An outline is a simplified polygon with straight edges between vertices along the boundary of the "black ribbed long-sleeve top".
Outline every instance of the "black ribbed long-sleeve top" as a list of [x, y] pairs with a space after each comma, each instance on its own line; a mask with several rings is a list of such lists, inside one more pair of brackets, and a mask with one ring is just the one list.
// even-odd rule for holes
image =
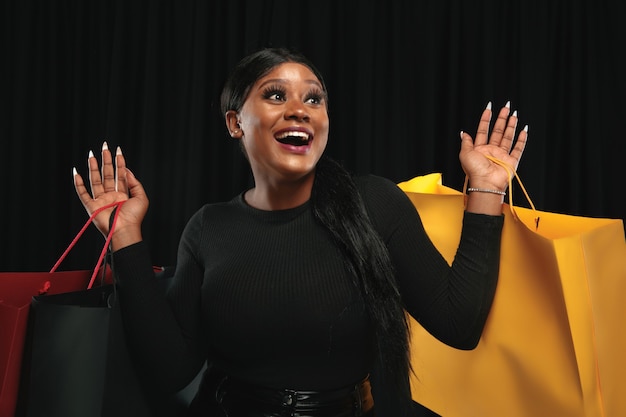
[[[180, 240], [175, 276], [166, 297], [155, 281], [148, 246], [142, 242], [117, 251], [113, 256], [123, 316], [132, 347], [145, 365], [154, 371], [153, 379], [168, 390], [176, 390], [186, 385], [207, 359], [230, 375], [254, 383], [271, 387], [314, 390], [345, 386], [361, 379], [370, 371], [373, 363], [372, 329], [353, 281], [347, 271], [340, 251], [327, 231], [315, 221], [308, 203], [292, 209], [275, 211], [258, 210], [246, 204], [242, 194], [229, 202], [205, 205], [189, 220]], [[391, 181], [375, 176], [362, 176], [355, 180], [374, 226], [388, 247], [406, 310], [437, 338], [457, 348], [470, 349], [478, 343], [495, 291], [497, 280], [502, 217], [465, 213], [460, 245], [451, 267], [429, 240], [416, 210], [405, 194]]]

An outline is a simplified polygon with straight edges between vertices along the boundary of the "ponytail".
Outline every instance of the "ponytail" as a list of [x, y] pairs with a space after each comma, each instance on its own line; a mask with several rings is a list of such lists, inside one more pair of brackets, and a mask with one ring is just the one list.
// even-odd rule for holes
[[410, 399], [409, 368], [408, 323], [397, 286], [387, 247], [373, 227], [352, 177], [340, 164], [327, 157], [323, 157], [317, 165], [311, 200], [313, 212], [316, 220], [328, 229], [346, 257], [346, 265], [353, 276], [355, 284], [359, 289], [370, 318], [375, 328], [377, 361], [379, 365], [381, 382], [405, 399]]

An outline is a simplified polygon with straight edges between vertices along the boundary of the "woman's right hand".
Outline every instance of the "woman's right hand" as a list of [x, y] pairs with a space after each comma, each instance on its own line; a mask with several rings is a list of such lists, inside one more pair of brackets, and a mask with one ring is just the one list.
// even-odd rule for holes
[[[119, 209], [118, 217], [111, 243], [112, 250], [114, 251], [138, 242], [142, 240], [141, 225], [148, 208], [149, 201], [143, 187], [130, 170], [126, 168], [125, 160], [118, 146], [116, 153], [114, 165], [112, 155], [105, 141], [102, 147], [102, 171], [100, 171], [97, 160], [91, 151], [88, 160], [90, 193], [86, 186], [82, 177], [74, 170], [74, 183], [76, 191], [81, 202], [90, 216], [98, 209], [112, 203], [119, 202], [125, 202]], [[109, 231], [109, 222], [113, 208], [101, 211], [94, 219], [94, 224], [105, 237]]]

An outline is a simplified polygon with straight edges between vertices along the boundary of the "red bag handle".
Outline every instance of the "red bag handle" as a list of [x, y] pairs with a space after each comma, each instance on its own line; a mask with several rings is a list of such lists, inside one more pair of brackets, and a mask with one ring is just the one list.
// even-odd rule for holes
[[119, 209], [126, 200], [108, 204], [95, 210], [75, 237], [70, 244], [57, 261], [50, 271], [51, 273], [56, 271], [59, 266], [73, 247], [74, 247], [79, 239], [98, 214], [103, 211], [112, 207], [116, 207], [113, 220], [102, 250], [95, 267], [87, 288], [92, 288], [99, 270], [102, 264], [111, 240], [115, 227], [119, 213]]

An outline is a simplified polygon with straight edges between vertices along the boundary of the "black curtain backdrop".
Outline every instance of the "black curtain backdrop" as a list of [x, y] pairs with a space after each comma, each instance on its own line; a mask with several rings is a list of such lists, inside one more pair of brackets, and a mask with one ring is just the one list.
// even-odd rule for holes
[[[464, 179], [458, 159], [460, 129], [474, 134], [481, 111], [490, 100], [497, 110], [509, 99], [520, 116], [520, 128], [529, 124], [529, 142], [518, 172], [538, 209], [585, 216], [625, 218], [623, 199], [626, 101], [626, 3], [621, 0], [453, 1], [447, 0], [363, 1], [178, 0], [158, 1], [112, 0], [12, 0], [2, 2], [0, 97], [3, 104], [0, 123], [2, 146], [0, 209], [2, 247], [0, 265], [2, 271], [48, 271], [88, 218], [73, 190], [72, 166], [85, 175], [89, 149], [98, 155], [104, 139], [113, 148], [121, 145], [130, 167], [145, 186], [152, 203], [143, 228], [156, 265], [174, 265], [179, 237], [188, 218], [205, 203], [230, 199], [251, 184], [249, 169], [236, 144], [227, 134], [216, 100], [229, 69], [245, 54], [262, 46], [288, 46], [306, 53], [324, 73], [330, 92], [331, 131], [328, 152], [355, 172], [382, 175], [397, 182], [428, 173], [441, 171], [445, 184], [460, 190]], [[104, 241], [93, 226], [60, 269], [91, 269]], [[519, 191], [515, 203], [527, 207]]]

